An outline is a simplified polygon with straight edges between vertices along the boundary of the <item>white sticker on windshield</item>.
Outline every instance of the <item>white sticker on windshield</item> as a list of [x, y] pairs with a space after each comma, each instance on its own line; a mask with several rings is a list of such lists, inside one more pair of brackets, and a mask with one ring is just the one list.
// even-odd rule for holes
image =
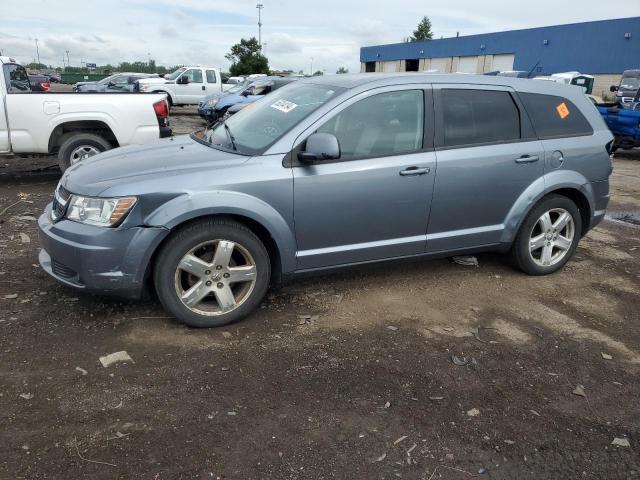
[[294, 103], [287, 100], [281, 99], [271, 105], [271, 107], [276, 109], [285, 113], [288, 113], [297, 107], [298, 105]]

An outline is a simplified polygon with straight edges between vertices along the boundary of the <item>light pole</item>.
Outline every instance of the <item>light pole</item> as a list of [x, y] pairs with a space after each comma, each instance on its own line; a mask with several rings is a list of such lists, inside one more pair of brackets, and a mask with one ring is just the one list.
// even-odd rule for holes
[[259, 43], [260, 47], [262, 47], [261, 36], [261, 25], [262, 27], [261, 18], [261, 11], [264, 7], [264, 5], [260, 3], [259, 2], [256, 6], [256, 7], [258, 10], [258, 19], [259, 39]]
[[312, 77], [313, 73], [313, 59], [314, 61], [313, 57], [311, 57], [310, 62], [311, 62], [310, 65], [310, 74]]
[[266, 52], [267, 42], [264, 42], [262, 45], [262, 55], [266, 57]]
[[35, 42], [37, 54], [38, 69], [39, 68], [40, 62], [39, 51], [38, 44], [38, 40], [39, 39], [35, 38]]
[[147, 53], [148, 59], [147, 65], [149, 68], [150, 64], [150, 52]]
[[69, 54], [69, 50], [66, 50], [67, 60], [67, 66], [70, 66]]

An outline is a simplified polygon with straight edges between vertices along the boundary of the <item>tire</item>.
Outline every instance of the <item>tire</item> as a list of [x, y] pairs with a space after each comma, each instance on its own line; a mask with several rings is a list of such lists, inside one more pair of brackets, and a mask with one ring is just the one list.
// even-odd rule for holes
[[[561, 269], [574, 254], [581, 236], [582, 228], [582, 218], [579, 209], [573, 201], [564, 196], [552, 194], [542, 199], [528, 214], [520, 228], [511, 249], [511, 260], [515, 267], [530, 275], [545, 275], [553, 273]], [[559, 221], [564, 212], [571, 217], [563, 227], [563, 221]], [[549, 214], [548, 221], [542, 221], [545, 213]], [[563, 216], [563, 220], [567, 218]]]
[[112, 145], [105, 139], [99, 135], [95, 134], [81, 132], [65, 134], [61, 139], [61, 145], [59, 149], [58, 156], [59, 165], [62, 173], [73, 164], [81, 160], [77, 158], [79, 151], [82, 147], [86, 147], [87, 155], [91, 156], [97, 153], [103, 152], [112, 148]]
[[[165, 310], [181, 322], [192, 327], [204, 328], [226, 325], [243, 319], [257, 307], [267, 292], [271, 275], [271, 267], [268, 252], [258, 237], [244, 225], [231, 220], [210, 218], [193, 223], [173, 233], [162, 247], [154, 263], [154, 282], [157, 294]], [[182, 298], [192, 300], [192, 305], [188, 306]], [[241, 279], [234, 282], [233, 277]], [[189, 291], [195, 295], [186, 295]]]

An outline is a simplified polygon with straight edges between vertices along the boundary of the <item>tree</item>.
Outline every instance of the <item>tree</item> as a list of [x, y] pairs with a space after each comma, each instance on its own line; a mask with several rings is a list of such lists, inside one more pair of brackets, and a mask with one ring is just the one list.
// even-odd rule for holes
[[411, 41], [413, 42], [417, 41], [430, 40], [433, 38], [433, 35], [431, 22], [427, 16], [424, 16], [418, 25], [417, 29], [413, 32], [413, 36], [410, 37]]
[[321, 76], [325, 73], [321, 70], [318, 70], [313, 73], [313, 76]]
[[268, 60], [261, 52], [261, 47], [255, 37], [248, 39], [241, 39], [241, 42], [232, 46], [229, 54], [224, 57], [232, 63], [229, 71], [232, 76], [241, 76], [260, 73], [269, 74]]
[[336, 74], [346, 74], [350, 71], [348, 69], [344, 67], [340, 67], [336, 72]]

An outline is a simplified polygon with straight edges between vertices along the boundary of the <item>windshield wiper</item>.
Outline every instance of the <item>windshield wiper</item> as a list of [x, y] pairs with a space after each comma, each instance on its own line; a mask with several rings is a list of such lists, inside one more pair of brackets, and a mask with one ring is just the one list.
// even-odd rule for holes
[[232, 147], [234, 151], [238, 151], [236, 146], [234, 137], [232, 134], [230, 129], [226, 123], [226, 121], [223, 121], [222, 124], [225, 130], [225, 131], [229, 138]]

